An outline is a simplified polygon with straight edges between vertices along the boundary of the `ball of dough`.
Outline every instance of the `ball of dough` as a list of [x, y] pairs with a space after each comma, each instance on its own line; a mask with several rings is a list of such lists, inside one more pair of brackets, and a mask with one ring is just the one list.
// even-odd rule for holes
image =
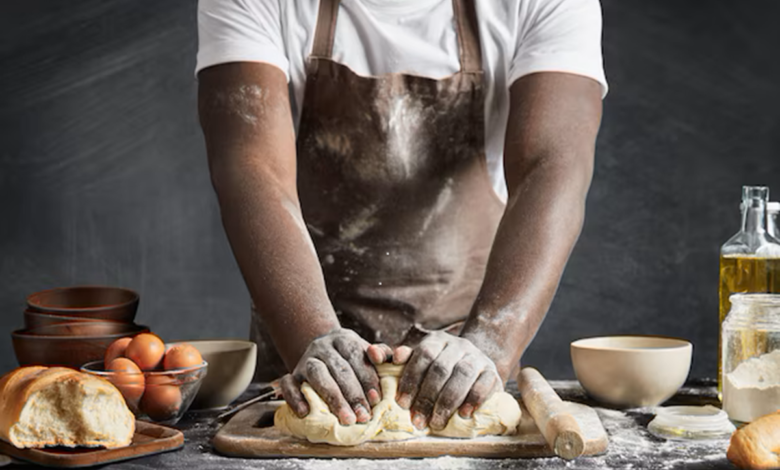
[[377, 367], [380, 376], [383, 399], [373, 408], [371, 421], [364, 423], [358, 423], [346, 426], [340, 424], [336, 416], [330, 412], [327, 405], [308, 383], [303, 384], [301, 390], [309, 405], [310, 411], [306, 417], [299, 419], [288, 405], [284, 404], [275, 412], [275, 427], [284, 433], [316, 443], [324, 443], [343, 446], [352, 446], [368, 441], [404, 440], [426, 435], [462, 438], [471, 438], [483, 435], [510, 435], [515, 433], [521, 417], [520, 407], [516, 399], [506, 392], [498, 392], [493, 395], [474, 412], [472, 418], [466, 419], [459, 416], [456, 411], [445, 428], [439, 431], [429, 429], [419, 430], [413, 426], [409, 410], [402, 409], [395, 400], [399, 379], [404, 366], [386, 364]]

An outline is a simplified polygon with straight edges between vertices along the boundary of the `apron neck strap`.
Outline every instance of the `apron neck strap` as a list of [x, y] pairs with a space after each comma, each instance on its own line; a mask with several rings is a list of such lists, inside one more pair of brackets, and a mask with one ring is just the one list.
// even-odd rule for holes
[[473, 73], [476, 72], [482, 72], [482, 58], [479, 31], [475, 4], [475, 0], [453, 0], [453, 7], [454, 15], [457, 26], [457, 32], [461, 72]]
[[330, 59], [332, 55], [335, 32], [338, 11], [340, 0], [320, 0], [314, 40], [312, 51], [314, 57]]
[[[456, 24], [461, 72], [482, 72], [482, 58], [475, 4], [475, 0], [453, 0], [453, 11]], [[336, 25], [340, 0], [320, 0], [312, 53], [314, 57], [331, 59]]]

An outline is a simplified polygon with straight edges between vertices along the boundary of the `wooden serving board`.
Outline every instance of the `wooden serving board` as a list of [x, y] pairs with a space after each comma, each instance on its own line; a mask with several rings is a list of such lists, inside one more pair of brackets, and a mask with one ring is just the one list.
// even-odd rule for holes
[[[224, 425], [213, 439], [212, 444], [217, 451], [228, 456], [256, 458], [286, 457], [353, 458], [411, 458], [436, 457], [446, 455], [491, 458], [526, 458], [554, 456], [526, 409], [521, 405], [523, 417], [518, 427], [518, 436], [489, 436], [470, 439], [457, 439], [431, 436], [403, 441], [369, 442], [350, 447], [311, 443], [282, 433], [273, 426], [273, 414], [283, 401], [256, 404], [240, 412]], [[586, 438], [585, 455], [593, 455], [605, 452], [608, 444], [606, 433], [595, 411], [586, 406], [566, 401], [572, 414], [578, 422]]]
[[136, 430], [131, 444], [126, 447], [113, 449], [95, 448], [86, 448], [74, 449], [62, 447], [56, 448], [28, 449], [19, 449], [4, 440], [0, 440], [0, 453], [5, 454], [14, 458], [47, 467], [80, 468], [102, 465], [134, 458], [161, 453], [181, 448], [184, 443], [184, 436], [179, 430], [143, 421], [136, 421]]

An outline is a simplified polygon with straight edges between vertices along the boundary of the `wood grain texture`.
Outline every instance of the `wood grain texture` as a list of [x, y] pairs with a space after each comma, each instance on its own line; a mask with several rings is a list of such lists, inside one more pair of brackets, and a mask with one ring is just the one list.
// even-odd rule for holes
[[[143, 0], [7, 0], [0, 3], [0, 312], [0, 330], [9, 332], [22, 325], [25, 295], [44, 288], [84, 283], [114, 284], [134, 288], [142, 294], [138, 320], [169, 340], [248, 335], [249, 299], [221, 226], [197, 119], [194, 70], [197, 45], [196, 0], [161, 1]], [[780, 63], [772, 54], [780, 39], [780, 2], [602, 0], [606, 73], [610, 84], [596, 155], [596, 165], [583, 234], [574, 251], [549, 314], [523, 362], [537, 367], [549, 378], [573, 377], [568, 350], [570, 341], [584, 336], [623, 333], [649, 333], [684, 337], [695, 344], [692, 378], [716, 375], [718, 248], [738, 227], [741, 184], [768, 184], [780, 199]], [[16, 366], [9, 335], [0, 335], [0, 374]]]
[[136, 431], [132, 442], [129, 446], [115, 449], [77, 449], [55, 448], [31, 449], [19, 449], [0, 439], [0, 452], [20, 460], [48, 467], [75, 468], [81, 468], [107, 464], [140, 457], [153, 455], [174, 450], [180, 448], [184, 445], [184, 435], [178, 430], [147, 422], [136, 421]]
[[[277, 457], [360, 458], [409, 458], [436, 457], [445, 455], [490, 458], [525, 458], [555, 456], [534, 424], [527, 411], [523, 408], [523, 418], [518, 428], [521, 432], [515, 436], [490, 436], [471, 439], [458, 439], [427, 436], [422, 438], [405, 441], [368, 442], [355, 446], [333, 446], [326, 444], [315, 444], [283, 434], [273, 427], [273, 414], [282, 401], [256, 404], [240, 412], [221, 428], [212, 441], [215, 450], [227, 456], [258, 458]], [[594, 410], [584, 405], [568, 403], [572, 415], [587, 429], [584, 455], [596, 455], [606, 451], [608, 443], [606, 434]]]

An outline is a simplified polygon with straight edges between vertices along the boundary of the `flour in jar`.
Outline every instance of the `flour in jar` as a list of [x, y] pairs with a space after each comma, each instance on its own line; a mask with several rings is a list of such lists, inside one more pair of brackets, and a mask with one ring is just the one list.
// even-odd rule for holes
[[742, 362], [730, 373], [726, 375], [723, 391], [723, 408], [728, 414], [731, 420], [743, 422], [750, 422], [761, 416], [774, 412], [780, 408], [780, 350], [775, 350], [769, 353]]

